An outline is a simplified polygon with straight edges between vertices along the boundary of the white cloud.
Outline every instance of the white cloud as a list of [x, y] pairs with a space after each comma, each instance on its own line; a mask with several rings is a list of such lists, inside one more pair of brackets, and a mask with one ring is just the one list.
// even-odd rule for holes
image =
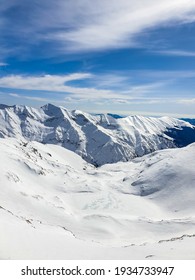
[[[147, 79], [150, 74], [155, 82], [145, 83], [143, 81], [138, 84], [131, 84], [132, 77], [130, 74], [129, 81], [127, 73], [123, 78], [122, 73], [117, 76], [116, 72], [114, 75], [102, 73], [97, 75], [90, 73], [74, 73], [67, 75], [54, 75], [32, 76], [12, 75], [0, 77], [0, 87], [10, 89], [10, 96], [17, 98], [22, 98], [44, 102], [54, 102], [59, 101], [71, 104], [89, 102], [110, 104], [127, 105], [148, 105], [163, 104], [163, 106], [170, 103], [175, 104], [195, 104], [195, 99], [189, 97], [191, 93], [186, 91], [186, 99], [181, 98], [181, 91], [174, 91], [174, 82], [172, 86], [173, 89], [170, 88], [170, 80], [160, 80], [159, 77], [172, 78], [191, 78], [195, 77], [195, 73], [190, 71], [189, 72], [171, 71], [166, 72], [160, 71], [160, 73], [154, 72], [139, 72], [135, 74], [142, 78], [146, 76]], [[83, 88], [79, 82], [76, 86], [70, 82], [82, 80]], [[157, 74], [156, 79], [154, 79], [153, 75]], [[25, 89], [28, 94], [23, 94]], [[105, 83], [108, 78], [108, 85]], [[113, 81], [114, 86], [112, 89], [112, 82]], [[14, 89], [16, 93], [11, 91]], [[22, 90], [22, 94], [20, 94], [20, 90]]]
[[123, 92], [127, 94], [131, 94], [132, 97], [132, 93], [135, 97], [135, 95], [138, 96], [138, 94], [144, 95], [142, 94], [150, 93], [154, 90], [162, 87], [165, 86], [166, 82], [164, 81], [160, 81], [162, 82], [156, 82], [144, 84], [136, 85], [129, 87], [129, 89], [124, 91]]
[[[65, 92], [72, 88], [73, 87], [66, 86], [65, 83], [66, 83], [77, 80], [87, 79], [91, 77], [92, 75], [88, 73], [74, 73], [76, 74], [64, 75], [54, 75], [32, 76], [12, 75], [1, 77], [0, 80], [0, 85], [1, 87], [10, 88], [25, 89], [30, 90], [37, 90], [54, 91]], [[75, 88], [76, 92], [77, 88]]]
[[14, 93], [9, 93], [9, 96], [19, 98], [21, 98], [21, 95]]
[[0, 63], [0, 67], [3, 67], [9, 65], [7, 63], [1, 62]]
[[[60, 93], [66, 93], [67, 97], [71, 98], [94, 100], [106, 99], [129, 100], [142, 97], [145, 94], [150, 93], [164, 86], [166, 82], [157, 82], [138, 85], [132, 85], [124, 79], [124, 85], [122, 85], [123, 78], [118, 76], [118, 81], [121, 87], [120, 90], [108, 89], [98, 87], [99, 85], [98, 81], [101, 80], [101, 75], [97, 76], [89, 73], [76, 73], [68, 75], [54, 75], [34, 76], [30, 76], [12, 75], [8, 76], [0, 77], [0, 87], [4, 88], [33, 91], [39, 91], [37, 92], [43, 91], [52, 92], [53, 94]], [[87, 86], [83, 87], [68, 85], [69, 82], [73, 81], [82, 80], [86, 80], [86, 79], [90, 81], [90, 84], [93, 84], [93, 87]], [[112, 76], [108, 75], [111, 80], [117, 76], [110, 77]], [[104, 74], [104, 78], [106, 78]], [[116, 82], [117, 84], [117, 77]]]
[[175, 102], [175, 99], [169, 98], [156, 98], [148, 97], [150, 98], [145, 98], [139, 97], [141, 98], [124, 99], [114, 99], [112, 102], [116, 104], [123, 104], [140, 105], [148, 105], [159, 104], [163, 104], [168, 102], [170, 103]]
[[48, 103], [49, 102], [56, 102], [56, 99], [46, 98], [39, 97], [35, 96], [22, 95], [14, 93], [9, 93], [8, 95], [15, 98], [22, 99], [22, 100], [25, 99], [35, 101], [44, 102]]
[[[135, 37], [147, 29], [172, 23], [183, 23], [195, 21], [195, 0], [165, 0], [161, 1], [151, 0], [105, 0], [101, 1], [81, 0], [57, 0], [59, 1], [51, 0], [31, 1], [21, 0], [9, 0], [7, 4], [2, 4], [0, 11], [0, 32], [8, 38], [12, 38], [11, 42], [15, 41], [19, 44], [13, 46], [12, 50], [17, 51], [22, 55], [21, 49], [27, 49], [31, 46], [37, 46], [43, 43], [52, 43], [55, 52], [73, 52], [96, 50], [100, 50], [133, 46], [136, 44]], [[52, 57], [55, 53], [51, 52], [49, 48], [43, 48], [42, 56], [46, 53]], [[4, 51], [10, 51], [9, 48], [14, 45], [7, 40], [5, 45], [9, 44], [9, 47], [4, 47]], [[9, 13], [11, 7], [16, 13]], [[15, 27], [13, 32], [13, 22]]]
[[[142, 1], [128, 0], [130, 1], [122, 0], [120, 2], [117, 0], [107, 0], [103, 1], [97, 1], [95, 6], [92, 1], [81, 1], [81, 5], [84, 11], [79, 14], [80, 21], [76, 22], [73, 22], [73, 28], [67, 31], [65, 30], [55, 33], [55, 38], [63, 42], [68, 46], [69, 50], [73, 50], [78, 51], [78, 50], [105, 49], [123, 47], [135, 45], [135, 41], [134, 36], [138, 34], [146, 29], [155, 27], [159, 25], [170, 24], [170, 21], [185, 22], [190, 19], [194, 19], [195, 3], [193, 0], [164, 0], [160, 2], [155, 0], [146, 0]], [[78, 12], [76, 5], [74, 11]]]
[[5, 76], [0, 78], [0, 87], [7, 88], [12, 88], [16, 89], [45, 91], [56, 92], [62, 92], [76, 95], [82, 97], [86, 97], [93, 96], [104, 97], [106, 94], [114, 96], [115, 95], [112, 91], [108, 90], [101, 89], [99, 90], [95, 88], [80, 87], [76, 87], [67, 85], [67, 83], [72, 81], [84, 79], [92, 78], [92, 74], [86, 73], [77, 73], [69, 75], [55, 75], [33, 76], [27, 76], [15, 75]]
[[195, 103], [195, 98], [191, 98], [187, 99], [181, 99], [177, 101], [177, 103], [187, 105], [194, 105]]
[[132, 75], [133, 75], [136, 77], [149, 78], [161, 80], [162, 79], [166, 79], [164, 80], [171, 79], [182, 79], [191, 78], [195, 78], [195, 71], [191, 70], [178, 70], [180, 71], [174, 70], [173, 71], [167, 70], [153, 70], [147, 69], [149, 70], [136, 70], [132, 71]]
[[161, 50], [159, 51], [155, 51], [154, 53], [160, 54], [168, 56], [174, 56], [189, 57], [195, 57], [195, 52], [191, 51], [177, 50]]

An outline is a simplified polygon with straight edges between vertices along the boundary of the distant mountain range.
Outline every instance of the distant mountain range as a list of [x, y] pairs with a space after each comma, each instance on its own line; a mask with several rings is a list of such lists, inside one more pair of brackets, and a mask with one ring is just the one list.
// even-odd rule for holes
[[0, 138], [12, 137], [29, 141], [33, 140], [45, 144], [56, 144], [75, 152], [88, 162], [96, 166], [121, 161], [128, 161], [134, 158], [150, 153], [154, 151], [168, 148], [183, 147], [195, 141], [195, 126], [188, 121], [167, 117], [156, 118], [152, 117], [134, 116], [122, 117], [110, 114], [93, 115], [77, 110], [68, 110], [62, 107], [55, 106], [50, 103], [38, 109], [25, 106], [14, 106], [0, 105]]

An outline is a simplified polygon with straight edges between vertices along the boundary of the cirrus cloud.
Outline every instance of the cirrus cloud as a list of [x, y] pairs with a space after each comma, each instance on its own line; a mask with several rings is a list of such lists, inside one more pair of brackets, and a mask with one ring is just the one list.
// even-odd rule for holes
[[195, 0], [165, 0], [161, 1], [151, 0], [112, 0], [96, 1], [95, 6], [93, 1], [89, 0], [44, 0], [40, 1], [36, 0], [32, 1], [20, 0], [10, 0], [3, 3], [0, 9], [0, 20], [1, 44], [0, 53], [9, 55], [15, 53], [22, 55], [38, 48], [42, 55], [53, 56], [60, 53], [93, 51], [127, 47], [136, 46], [136, 36], [149, 29], [174, 23], [183, 23], [195, 21]]
[[[69, 75], [47, 75], [39, 76], [11, 75], [0, 77], [0, 88], [23, 90], [22, 91], [26, 90], [39, 93], [45, 91], [45, 92], [62, 93], [75, 98], [89, 99], [93, 100], [98, 99], [125, 99], [129, 100], [136, 97], [137, 98], [153, 91], [164, 86], [163, 81], [138, 85], [132, 84], [127, 82], [127, 77], [123, 79], [118, 76], [118, 81], [121, 87], [120, 91], [113, 88], [105, 88], [106, 74], [101, 79], [101, 75], [98, 76], [94, 74], [88, 73], [74, 73]], [[86, 85], [81, 87], [82, 86], [69, 85], [69, 83], [82, 80], [92, 80], [91, 84], [95, 85], [92, 87]], [[112, 79], [116, 79], [117, 75], [113, 75], [113, 78], [109, 73], [108, 78], [110, 80], [108, 84], [112, 81]], [[100, 83], [103, 87], [99, 87], [99, 84], [102, 80], [102, 84]], [[125, 84], [121, 85], [122, 80]]]

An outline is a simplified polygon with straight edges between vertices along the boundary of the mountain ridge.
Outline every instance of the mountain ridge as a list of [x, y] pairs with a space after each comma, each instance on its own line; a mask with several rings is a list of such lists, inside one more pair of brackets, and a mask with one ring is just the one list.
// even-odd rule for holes
[[[138, 116], [130, 116], [122, 118], [115, 118], [110, 114], [93, 115], [77, 110], [68, 110], [61, 106], [56, 106], [52, 104], [47, 104], [38, 109], [21, 105], [8, 106], [4, 105], [0, 106], [0, 138], [12, 137], [20, 139], [25, 139], [29, 141], [33, 140], [42, 143], [55, 144], [60, 145], [80, 155], [84, 159], [95, 166], [99, 166], [108, 163], [112, 163], [120, 161], [128, 161], [132, 159], [152, 152], [158, 150], [185, 146], [186, 144], [179, 132], [187, 128], [191, 135], [187, 145], [195, 141], [195, 127], [189, 123], [175, 118], [165, 117], [158, 118]], [[176, 139], [175, 135], [180, 139]]]

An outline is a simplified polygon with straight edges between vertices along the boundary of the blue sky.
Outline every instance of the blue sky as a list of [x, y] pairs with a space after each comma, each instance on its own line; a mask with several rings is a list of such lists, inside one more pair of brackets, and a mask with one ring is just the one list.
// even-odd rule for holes
[[107, 112], [128, 115], [137, 114], [154, 116], [167, 115], [179, 117], [195, 117], [195, 0], [164, 0], [160, 2], [155, 0], [102, 0], [95, 3], [91, 0], [36, 0], [32, 1], [20, 0], [7, 0], [0, 4], [0, 102], [8, 105], [21, 104], [38, 107], [47, 103], [52, 103], [63, 106], [69, 109], [78, 109], [96, 113]]

